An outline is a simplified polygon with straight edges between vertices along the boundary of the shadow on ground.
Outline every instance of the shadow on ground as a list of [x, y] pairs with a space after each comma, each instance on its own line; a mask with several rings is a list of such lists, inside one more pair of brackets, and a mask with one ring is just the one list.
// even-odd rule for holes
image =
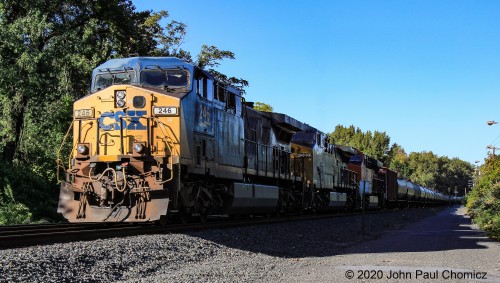
[[463, 249], [468, 250], [475, 250], [488, 248], [481, 243], [492, 241], [481, 231], [473, 228], [468, 217], [464, 215], [464, 208], [459, 206], [442, 208], [418, 208], [394, 211], [382, 214], [371, 214], [365, 216], [365, 234], [361, 234], [361, 216], [354, 216], [279, 224], [265, 225], [190, 233], [189, 235], [211, 241], [226, 247], [273, 256], [292, 258], [315, 257], [323, 257], [342, 254], [361, 253], [423, 252], [430, 251], [439, 251]]

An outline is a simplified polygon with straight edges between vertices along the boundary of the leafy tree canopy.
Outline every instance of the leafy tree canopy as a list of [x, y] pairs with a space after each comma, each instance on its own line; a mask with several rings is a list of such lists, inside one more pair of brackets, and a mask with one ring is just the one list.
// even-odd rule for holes
[[265, 103], [257, 102], [255, 102], [254, 105], [254, 109], [259, 110], [257, 111], [268, 112], [273, 112], [274, 108], [270, 105]]
[[358, 149], [362, 151], [366, 154], [379, 160], [384, 161], [385, 157], [384, 156], [385, 152], [389, 149], [390, 137], [384, 132], [380, 132], [376, 131], [374, 132], [368, 131], [364, 132], [359, 128], [352, 125], [348, 127], [345, 127], [341, 125], [337, 125], [332, 133], [328, 134], [333, 138], [335, 144], [342, 145], [350, 146]]
[[493, 238], [500, 239], [500, 157], [491, 155], [490, 156], [479, 170], [481, 173], [478, 177], [476, 184], [471, 192], [467, 196], [467, 210], [472, 219]]

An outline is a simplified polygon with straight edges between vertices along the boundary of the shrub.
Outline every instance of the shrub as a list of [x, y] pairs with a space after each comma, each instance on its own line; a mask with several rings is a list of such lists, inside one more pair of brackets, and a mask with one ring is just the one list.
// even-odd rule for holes
[[467, 210], [474, 223], [487, 232], [489, 236], [496, 239], [500, 239], [500, 157], [495, 156], [487, 159], [485, 164], [481, 168], [481, 175], [476, 186], [474, 188], [467, 196]]
[[24, 204], [11, 202], [6, 204], [5, 204], [0, 207], [0, 225], [26, 224], [30, 223], [32, 215], [28, 208]]

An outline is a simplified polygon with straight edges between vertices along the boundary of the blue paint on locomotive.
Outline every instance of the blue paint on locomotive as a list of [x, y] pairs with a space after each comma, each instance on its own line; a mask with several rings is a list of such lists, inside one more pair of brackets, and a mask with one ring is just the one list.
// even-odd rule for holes
[[[126, 114], [124, 111], [117, 111], [116, 113], [112, 112], [104, 112], [99, 120], [99, 128], [104, 131], [125, 129], [130, 130], [145, 130], [148, 128], [140, 122], [140, 117], [144, 116], [148, 113], [146, 111], [142, 111], [128, 110]], [[126, 116], [130, 117], [130, 121], [127, 125], [127, 120], [122, 120], [122, 126], [119, 122], [121, 117]], [[106, 119], [111, 119], [115, 123], [108, 124], [104, 123]]]
[[198, 100], [195, 105], [195, 121], [194, 130], [198, 132], [207, 134], [212, 135], [214, 134], [214, 113], [213, 115], [214, 110], [212, 106], [207, 102]]

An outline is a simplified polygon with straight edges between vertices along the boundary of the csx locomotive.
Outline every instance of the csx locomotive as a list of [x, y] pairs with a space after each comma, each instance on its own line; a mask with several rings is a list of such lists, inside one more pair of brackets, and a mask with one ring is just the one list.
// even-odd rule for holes
[[397, 174], [386, 168], [378, 161], [351, 147], [334, 145], [326, 134], [285, 114], [260, 112], [247, 103], [238, 90], [222, 83], [205, 71], [176, 58], [135, 57], [111, 60], [97, 67], [92, 74], [91, 93], [74, 103], [72, 127], [73, 145], [60, 190], [58, 211], [71, 222], [142, 222], [157, 221], [164, 224], [168, 216], [186, 222], [194, 217], [203, 222], [209, 214], [248, 215], [268, 215], [285, 212], [293, 213], [311, 210], [354, 209], [362, 207], [380, 207], [400, 203], [429, 203], [449, 200], [445, 196], [397, 178]]

